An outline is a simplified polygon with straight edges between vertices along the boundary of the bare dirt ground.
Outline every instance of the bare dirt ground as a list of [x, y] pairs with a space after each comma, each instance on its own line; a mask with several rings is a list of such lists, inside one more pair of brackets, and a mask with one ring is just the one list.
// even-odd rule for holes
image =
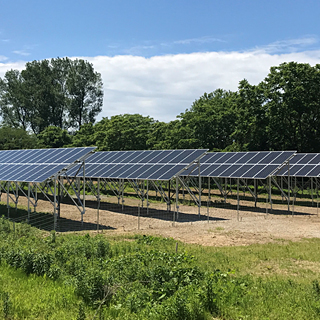
[[[258, 243], [265, 243], [283, 240], [299, 241], [303, 238], [309, 238], [320, 237], [320, 219], [316, 203], [312, 206], [291, 206], [290, 210], [294, 209], [294, 215], [285, 204], [273, 205], [273, 209], [270, 213], [270, 205], [262, 202], [258, 204], [258, 208], [254, 208], [254, 203], [250, 201], [241, 201], [239, 213], [237, 210], [236, 202], [231, 200], [223, 206], [209, 208], [209, 220], [208, 216], [208, 207], [202, 206], [200, 218], [198, 212], [198, 207], [180, 205], [178, 221], [172, 210], [168, 212], [166, 204], [156, 203], [151, 203], [148, 212], [146, 208], [140, 209], [140, 215], [138, 209], [139, 200], [126, 197], [124, 207], [117, 204], [117, 197], [102, 197], [101, 207], [99, 211], [99, 232], [111, 235], [136, 233], [169, 237], [188, 243], [210, 246], [240, 246]], [[97, 203], [93, 197], [88, 196], [86, 203], [86, 212], [83, 216], [83, 224], [80, 223], [81, 215], [78, 209], [72, 204], [61, 204], [61, 214], [58, 224], [61, 232], [85, 229], [97, 233]], [[48, 201], [38, 200], [37, 212], [53, 212], [53, 208]], [[20, 196], [19, 203], [26, 206], [28, 201]]]

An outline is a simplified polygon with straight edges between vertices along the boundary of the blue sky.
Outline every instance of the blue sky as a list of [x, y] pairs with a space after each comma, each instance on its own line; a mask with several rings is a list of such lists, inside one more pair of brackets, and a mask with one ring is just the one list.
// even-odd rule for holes
[[253, 84], [263, 80], [271, 66], [287, 61], [307, 62], [313, 65], [320, 62], [320, 0], [236, 1], [225, 0], [221, 1], [142, 0], [130, 1], [125, 0], [111, 1], [86, 0], [78, 1], [64, 0], [48, 1], [2, 0], [0, 8], [0, 78], [9, 69], [23, 69], [25, 62], [29, 61], [68, 56], [83, 58], [93, 63], [96, 70], [102, 74], [105, 92], [104, 107], [100, 117], [123, 113], [140, 113], [144, 115], [150, 115], [159, 120], [168, 121], [191, 106], [192, 102], [205, 92], [210, 92], [219, 87], [228, 90], [236, 90], [240, 80], [246, 78]]

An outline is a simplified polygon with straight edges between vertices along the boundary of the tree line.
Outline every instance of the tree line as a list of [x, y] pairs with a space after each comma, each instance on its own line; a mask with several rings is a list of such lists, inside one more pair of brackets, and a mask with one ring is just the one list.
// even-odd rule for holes
[[[40, 147], [87, 146], [97, 146], [99, 150], [131, 150], [166, 149], [207, 148], [212, 151], [296, 150], [300, 152], [320, 152], [320, 66], [294, 62], [284, 63], [271, 68], [266, 78], [257, 85], [252, 85], [246, 79], [240, 80], [237, 92], [218, 89], [210, 93], [205, 93], [173, 121], [163, 122], [138, 114], [126, 114], [107, 117], [96, 123], [94, 118], [101, 110], [103, 97], [101, 75], [95, 72], [89, 63], [79, 60], [72, 61], [67, 58], [61, 59], [55, 59], [29, 63], [21, 74], [12, 70], [7, 72], [4, 79], [0, 79], [0, 108], [3, 121], [0, 131], [0, 148], [5, 149]], [[29, 81], [35, 80], [34, 66], [39, 74], [36, 79], [46, 79], [50, 82], [44, 87], [30, 87]], [[55, 77], [50, 78], [45, 71], [61, 75], [58, 81], [53, 81]], [[58, 63], [61, 74], [55, 69]], [[20, 112], [27, 117], [19, 118]], [[31, 75], [26, 70], [32, 70]], [[19, 89], [21, 82], [23, 90]], [[33, 117], [34, 112], [38, 117]]]

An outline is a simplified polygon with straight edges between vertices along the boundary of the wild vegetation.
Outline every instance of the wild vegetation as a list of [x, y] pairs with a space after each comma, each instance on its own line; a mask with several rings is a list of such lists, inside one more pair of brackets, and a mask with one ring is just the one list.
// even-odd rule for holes
[[320, 93], [318, 89], [320, 85], [320, 65], [311, 66], [307, 64], [291, 62], [272, 67], [265, 79], [255, 86], [244, 79], [239, 82], [238, 90], [234, 92], [218, 89], [195, 100], [191, 107], [168, 123], [158, 121], [150, 117], [137, 114], [124, 114], [105, 118], [94, 124], [96, 117], [101, 110], [102, 102], [102, 87], [101, 76], [93, 70], [92, 65], [80, 60], [57, 59], [28, 63], [25, 70], [20, 73], [12, 70], [6, 73], [4, 79], [0, 79], [0, 111], [3, 121], [0, 131], [0, 149], [22, 148], [23, 142], [25, 147], [97, 146], [99, 150], [119, 150], [207, 148], [211, 151], [282, 150], [296, 150], [300, 152], [320, 152]]
[[174, 239], [139, 235], [118, 236], [111, 234], [99, 235], [81, 234], [83, 235], [45, 233], [26, 224], [12, 224], [8, 220], [0, 218], [0, 319], [177, 319], [320, 319], [320, 285], [318, 280], [320, 239], [312, 239], [294, 243], [280, 240], [276, 243], [243, 247], [225, 247], [219, 248], [177, 243]]

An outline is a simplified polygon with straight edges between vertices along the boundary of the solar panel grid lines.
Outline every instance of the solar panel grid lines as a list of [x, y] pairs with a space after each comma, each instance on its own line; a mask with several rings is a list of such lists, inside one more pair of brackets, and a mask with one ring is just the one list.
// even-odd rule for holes
[[[231, 152], [211, 153], [207, 153], [201, 161], [201, 170], [200, 175], [204, 177], [238, 178], [264, 179], [276, 172], [278, 168], [295, 154], [295, 151], [260, 151], [254, 152]], [[189, 170], [185, 175], [198, 176], [198, 172], [192, 172]]]
[[289, 171], [288, 167], [284, 168], [276, 173], [277, 176], [285, 176], [289, 175], [295, 177], [320, 177], [320, 153], [298, 153], [289, 161]]
[[56, 175], [72, 166], [79, 161], [83, 161], [96, 147], [87, 147], [83, 148], [66, 148], [44, 149], [33, 149], [11, 150], [0, 150], [0, 181], [23, 182], [42, 182]]
[[[90, 156], [86, 161], [86, 166], [88, 166], [88, 170], [86, 170], [86, 176], [90, 178], [130, 179], [153, 180], [169, 180], [184, 170], [185, 167], [189, 166], [192, 162], [197, 160], [206, 153], [207, 149], [185, 149], [183, 150], [152, 150], [130, 151], [106, 151], [98, 152]], [[75, 174], [75, 168], [67, 172], [68, 177]]]

